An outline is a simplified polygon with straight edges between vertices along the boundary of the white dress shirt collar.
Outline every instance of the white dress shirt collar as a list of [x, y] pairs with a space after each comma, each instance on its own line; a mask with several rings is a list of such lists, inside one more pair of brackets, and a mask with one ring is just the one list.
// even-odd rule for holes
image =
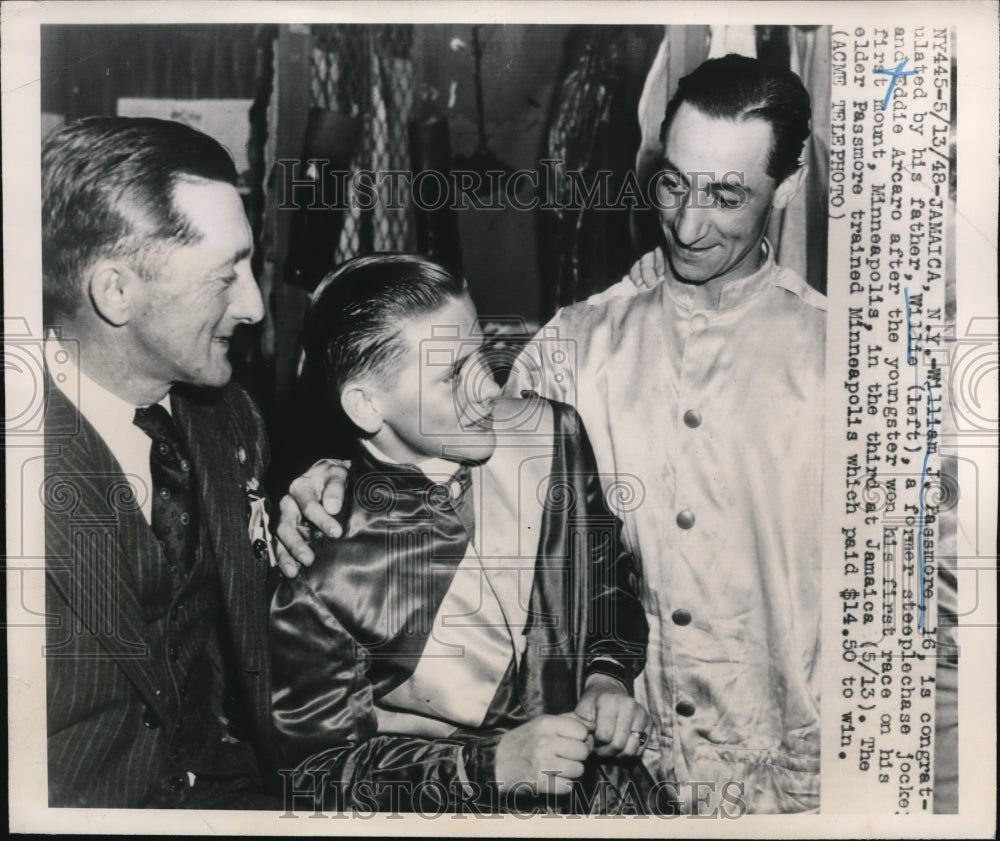
[[[72, 342], [62, 343], [51, 334], [45, 342], [45, 354], [47, 367], [54, 382], [67, 399], [94, 428], [111, 451], [135, 491], [137, 501], [147, 520], [151, 521], [152, 503], [150, 457], [151, 439], [133, 423], [136, 407], [91, 379], [79, 366], [78, 345]], [[170, 413], [170, 402], [168, 394], [160, 402]]]

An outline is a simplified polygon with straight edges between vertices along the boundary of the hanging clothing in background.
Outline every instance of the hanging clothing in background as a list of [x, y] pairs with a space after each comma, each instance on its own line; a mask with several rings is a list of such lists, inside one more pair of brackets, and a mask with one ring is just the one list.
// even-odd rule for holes
[[[412, 26], [387, 24], [378, 26], [364, 25], [313, 26], [311, 97], [313, 106], [332, 109], [356, 120], [355, 156], [351, 164], [352, 175], [366, 170], [375, 173], [409, 170], [407, 127], [414, 102], [414, 72], [412, 58]], [[347, 193], [348, 208], [335, 253], [337, 265], [353, 257], [380, 251], [405, 251], [412, 248], [410, 217], [405, 195], [392, 196], [390, 182], [376, 178], [372, 187], [378, 199], [370, 201], [352, 188]]]
[[[712, 39], [710, 26], [667, 26], [663, 27], [662, 41], [654, 62], [647, 75], [640, 102], [639, 120], [642, 131], [641, 143], [635, 161], [637, 176], [640, 184], [646, 184], [661, 166], [663, 149], [660, 132], [667, 104], [676, 90], [679, 79], [707, 59]], [[636, 257], [660, 245], [662, 240], [659, 217], [654, 207], [636, 209], [630, 216], [631, 235], [634, 253]]]
[[757, 41], [755, 27], [743, 25], [711, 25], [710, 30], [710, 41], [708, 58], [718, 58], [733, 53], [757, 58]]
[[778, 263], [801, 274], [811, 286], [826, 294], [826, 284], [830, 106], [830, 30], [826, 27], [788, 27], [789, 66], [802, 80], [812, 99], [812, 132], [803, 149], [803, 161], [808, 168], [802, 188], [786, 208], [773, 214], [769, 226], [768, 237], [775, 245]]
[[670, 42], [666, 34], [660, 44], [644, 85], [639, 102], [639, 120], [641, 132], [641, 141], [636, 163], [639, 170], [643, 169], [644, 161], [654, 157], [658, 161], [662, 153], [662, 145], [659, 134], [668, 101], [668, 90]]
[[[544, 281], [542, 308], [545, 315], [601, 290], [627, 270], [634, 258], [627, 210], [608, 210], [622, 190], [640, 138], [634, 118], [643, 79], [659, 39], [659, 27], [576, 26], [569, 35], [549, 117], [547, 136], [538, 158], [551, 161], [553, 194], [546, 197], [554, 206], [539, 210], [539, 247], [542, 277]], [[592, 189], [590, 200], [580, 193]]]

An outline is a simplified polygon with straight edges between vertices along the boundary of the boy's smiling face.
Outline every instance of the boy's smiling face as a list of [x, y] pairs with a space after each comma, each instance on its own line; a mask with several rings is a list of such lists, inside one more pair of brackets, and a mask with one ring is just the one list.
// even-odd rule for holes
[[449, 299], [435, 311], [409, 319], [401, 329], [400, 338], [407, 348], [395, 375], [388, 384], [379, 385], [372, 390], [372, 399], [383, 422], [371, 440], [387, 455], [398, 462], [417, 463], [433, 457], [441, 457], [470, 462], [483, 462], [491, 456], [496, 445], [492, 414], [494, 400], [501, 394], [483, 353], [483, 334], [479, 328], [475, 306], [467, 294]]

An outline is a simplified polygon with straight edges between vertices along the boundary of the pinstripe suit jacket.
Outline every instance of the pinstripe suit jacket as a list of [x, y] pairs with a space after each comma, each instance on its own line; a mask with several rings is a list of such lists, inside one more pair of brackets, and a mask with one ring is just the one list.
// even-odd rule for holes
[[[169, 742], [178, 714], [165, 664], [153, 655], [144, 636], [146, 625], [138, 600], [134, 569], [161, 550], [116, 460], [102, 438], [47, 377], [45, 506], [47, 643], [46, 652], [49, 800], [51, 806], [141, 807], [166, 790], [179, 770], [169, 762]], [[269, 752], [269, 662], [267, 648], [266, 558], [255, 558], [248, 535], [248, 512], [243, 487], [252, 476], [261, 479], [268, 455], [262, 419], [252, 400], [237, 385], [218, 390], [175, 390], [172, 399], [173, 417], [190, 450], [197, 476], [202, 517], [207, 526], [221, 584], [224, 624], [236, 662], [226, 664], [251, 726], [258, 755], [265, 762]], [[183, 791], [175, 794], [182, 806]]]

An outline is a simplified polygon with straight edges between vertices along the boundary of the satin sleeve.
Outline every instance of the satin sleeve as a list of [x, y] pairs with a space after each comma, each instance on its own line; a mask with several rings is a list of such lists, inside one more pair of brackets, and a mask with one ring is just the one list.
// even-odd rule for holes
[[631, 693], [635, 679], [645, 666], [649, 629], [641, 598], [641, 575], [639, 563], [624, 541], [622, 521], [609, 509], [591, 445], [581, 418], [572, 406], [553, 402], [560, 436], [566, 447], [566, 466], [581, 484], [585, 510], [584, 520], [590, 532], [585, 539], [574, 541], [575, 547], [586, 547], [588, 554], [586, 561], [589, 606], [586, 627], [584, 680], [592, 673], [607, 674], [623, 683]]
[[590, 619], [587, 630], [585, 678], [593, 673], [604, 673], [616, 678], [632, 693], [634, 680], [642, 671], [645, 665], [649, 628], [640, 596], [640, 570], [635, 557], [625, 546], [621, 538], [621, 522], [605, 508], [603, 491], [599, 480], [593, 473], [588, 480], [588, 517], [611, 517], [614, 521], [615, 540], [594, 541], [593, 556], [589, 559], [591, 600]]
[[432, 739], [402, 734], [379, 734], [371, 684], [367, 677], [367, 657], [364, 647], [355, 640], [301, 574], [295, 579], [280, 583], [271, 605], [271, 647], [273, 686], [273, 719], [286, 796], [293, 796], [300, 809], [303, 798], [313, 797], [317, 807], [412, 811], [414, 791], [425, 797], [428, 792], [445, 793], [450, 802], [469, 798], [470, 782], [482, 785], [493, 773], [493, 757], [500, 734], [471, 735]]

